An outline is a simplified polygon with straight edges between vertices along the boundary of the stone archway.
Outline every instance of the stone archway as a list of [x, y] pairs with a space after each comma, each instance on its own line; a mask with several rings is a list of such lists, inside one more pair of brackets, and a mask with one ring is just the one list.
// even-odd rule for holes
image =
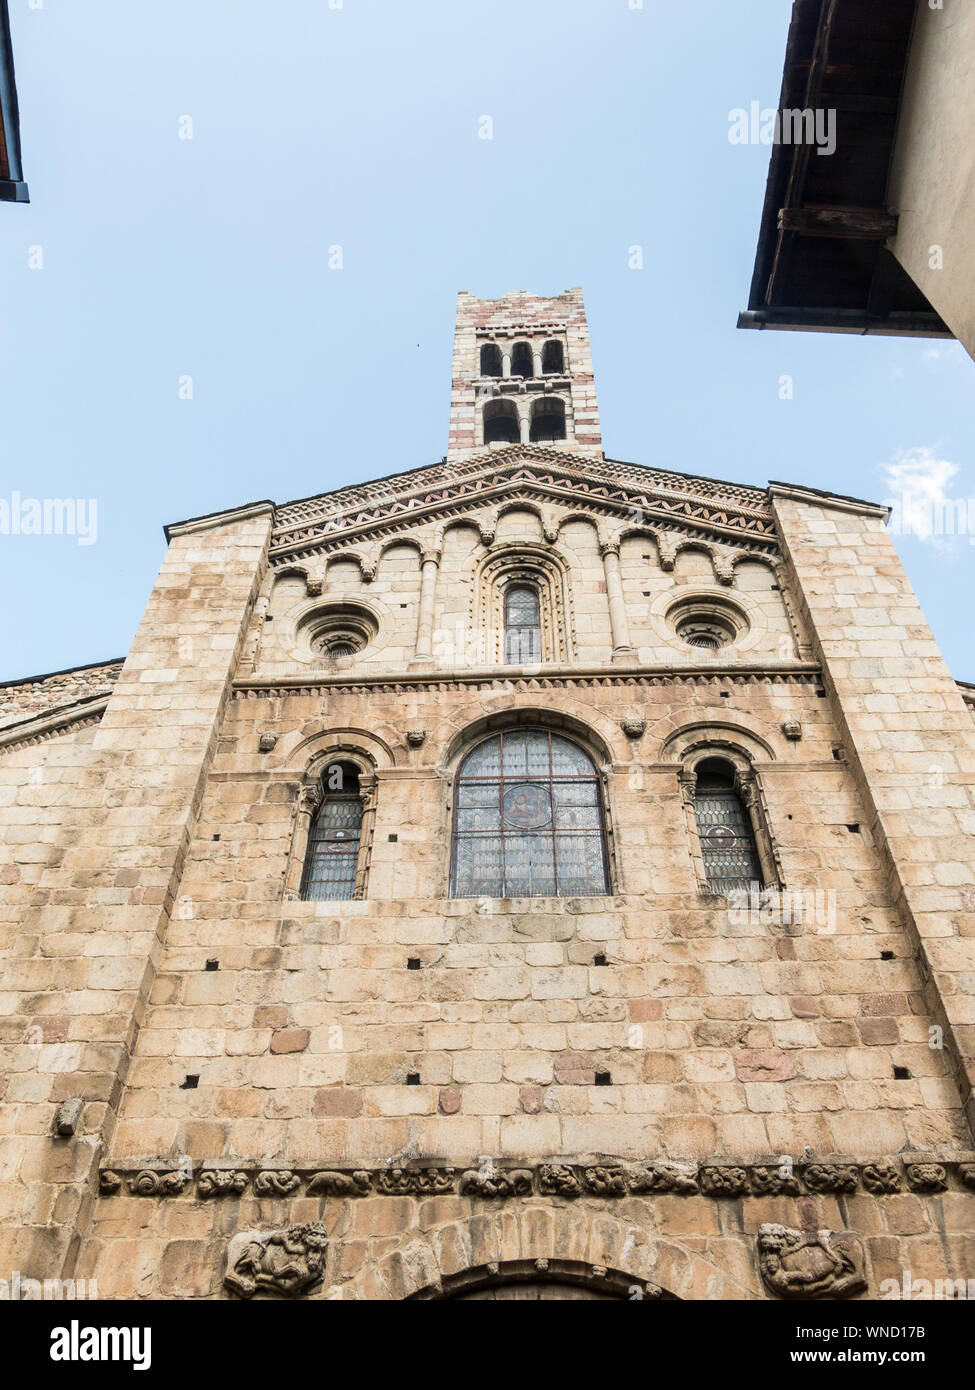
[[443, 1279], [439, 1285], [430, 1285], [407, 1297], [414, 1301], [676, 1301], [675, 1296], [653, 1284], [616, 1270], [594, 1266], [575, 1260], [540, 1259], [503, 1261], [465, 1270]]
[[338, 1285], [331, 1296], [370, 1301], [445, 1300], [473, 1295], [486, 1296], [490, 1290], [549, 1286], [545, 1298], [564, 1297], [550, 1286], [579, 1290], [610, 1298], [735, 1301], [764, 1297], [756, 1281], [741, 1282], [741, 1261], [722, 1268], [712, 1252], [692, 1249], [653, 1230], [648, 1221], [650, 1213], [635, 1203], [625, 1213], [585, 1199], [563, 1204], [535, 1199], [511, 1204], [474, 1203], [458, 1215], [456, 1199], [442, 1199], [443, 1220], [404, 1230], [393, 1248], [374, 1261], [368, 1261], [348, 1284]]

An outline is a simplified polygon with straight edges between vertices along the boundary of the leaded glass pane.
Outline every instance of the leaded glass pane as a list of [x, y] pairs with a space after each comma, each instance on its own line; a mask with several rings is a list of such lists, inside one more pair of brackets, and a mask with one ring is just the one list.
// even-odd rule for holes
[[564, 776], [575, 777], [581, 776], [594, 777], [595, 771], [587, 754], [578, 746], [565, 739], [553, 736], [552, 743], [553, 774], [558, 777]]
[[463, 774], [465, 778], [498, 777], [501, 771], [501, 737], [496, 735], [480, 744], [470, 753], [464, 763]]
[[[597, 774], [584, 750], [564, 739], [539, 730], [518, 730], [498, 735], [475, 748], [462, 765], [456, 781], [452, 892], [454, 896], [583, 896], [607, 894], [608, 886], [600, 788]], [[553, 764], [560, 770], [553, 776]]]
[[528, 740], [531, 735], [524, 732], [506, 733], [503, 737], [503, 750], [502, 763], [503, 771], [505, 779], [528, 776]]
[[509, 664], [520, 664], [539, 661], [541, 657], [541, 633], [538, 591], [531, 585], [517, 585], [509, 588], [505, 596], [505, 661]]
[[335, 785], [342, 789], [327, 792], [310, 829], [301, 895], [309, 900], [350, 899], [354, 896], [361, 830], [362, 808], [358, 787], [358, 776], [353, 768], [342, 769], [343, 775], [328, 779], [325, 786]]
[[734, 791], [705, 788], [698, 791], [695, 798], [695, 812], [708, 884], [713, 892], [725, 894], [761, 883], [761, 872], [751, 830], [738, 794]]

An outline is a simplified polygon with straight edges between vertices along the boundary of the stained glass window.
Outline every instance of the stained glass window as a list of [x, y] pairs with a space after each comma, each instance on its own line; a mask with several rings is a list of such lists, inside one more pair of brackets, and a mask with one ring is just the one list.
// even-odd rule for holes
[[507, 664], [520, 664], [539, 661], [541, 657], [541, 634], [539, 594], [537, 588], [529, 584], [514, 584], [507, 589], [505, 595], [505, 660]]
[[472, 750], [460, 767], [455, 784], [453, 857], [450, 894], [456, 897], [600, 896], [610, 893], [601, 789], [598, 774], [586, 752], [569, 740], [544, 730], [516, 730], [491, 736]]
[[695, 814], [708, 884], [712, 892], [724, 894], [762, 884], [762, 877], [753, 834], [747, 813], [735, 785], [733, 768], [720, 760], [709, 760], [698, 766], [695, 794]]
[[357, 769], [349, 764], [340, 764], [327, 768], [323, 781], [324, 795], [310, 830], [302, 886], [302, 898], [314, 900], [338, 899], [347, 900], [354, 898], [361, 832], [362, 808]]

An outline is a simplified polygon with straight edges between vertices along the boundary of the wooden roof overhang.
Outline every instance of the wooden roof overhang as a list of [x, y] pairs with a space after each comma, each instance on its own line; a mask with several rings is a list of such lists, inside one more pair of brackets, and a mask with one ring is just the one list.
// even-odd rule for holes
[[28, 188], [23, 176], [21, 160], [19, 117], [10, 32], [7, 0], [0, 0], [0, 201], [29, 202]]
[[885, 245], [897, 231], [897, 217], [888, 204], [889, 177], [918, 0], [794, 0], [779, 110], [835, 110], [837, 146], [834, 154], [820, 154], [814, 144], [776, 143], [773, 148], [748, 309], [739, 316], [738, 327], [940, 337], [955, 336]]

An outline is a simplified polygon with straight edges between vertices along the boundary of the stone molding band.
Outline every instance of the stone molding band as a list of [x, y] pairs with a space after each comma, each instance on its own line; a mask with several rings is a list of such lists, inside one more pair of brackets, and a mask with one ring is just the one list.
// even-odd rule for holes
[[621, 1198], [630, 1195], [700, 1195], [723, 1198], [853, 1194], [863, 1190], [877, 1197], [907, 1192], [935, 1197], [951, 1189], [975, 1191], [975, 1157], [956, 1160], [887, 1158], [863, 1163], [843, 1160], [687, 1163], [659, 1161], [605, 1160], [601, 1162], [484, 1163], [478, 1167], [427, 1165], [392, 1167], [331, 1168], [304, 1166], [292, 1168], [208, 1163], [121, 1165], [100, 1170], [100, 1190], [103, 1197], [124, 1193], [146, 1197], [183, 1195], [195, 1181], [195, 1195], [202, 1199], [249, 1194], [261, 1198], [312, 1196], [344, 1197], [460, 1195], [487, 1199], [534, 1196]]

